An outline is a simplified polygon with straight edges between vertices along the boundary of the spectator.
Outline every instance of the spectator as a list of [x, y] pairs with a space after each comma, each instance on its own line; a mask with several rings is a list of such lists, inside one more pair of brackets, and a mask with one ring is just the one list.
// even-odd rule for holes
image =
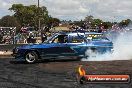
[[43, 43], [46, 39], [47, 41], [47, 37], [46, 34], [42, 34], [41, 38], [42, 42]]
[[36, 38], [35, 40], [33, 35], [30, 35], [27, 39], [27, 43], [36, 43]]
[[102, 29], [98, 29], [98, 33], [102, 33]]
[[2, 43], [3, 37], [1, 33], [0, 36], [0, 43]]

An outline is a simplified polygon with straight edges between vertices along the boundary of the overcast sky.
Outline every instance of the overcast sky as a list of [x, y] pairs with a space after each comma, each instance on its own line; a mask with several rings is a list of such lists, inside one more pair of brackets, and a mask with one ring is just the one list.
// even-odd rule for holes
[[[92, 15], [96, 18], [99, 18], [104, 20], [105, 21], [120, 21], [128, 18], [132, 20], [132, 0], [40, 0], [40, 5], [42, 6], [46, 6], [49, 12], [49, 13], [52, 17], [56, 17], [61, 19], [62, 20], [78, 20], [85, 19], [83, 18], [87, 15]], [[10, 8], [12, 4], [16, 3], [20, 3], [26, 5], [36, 4], [37, 6], [37, 1], [39, 0], [0, 0], [1, 3], [0, 8], [0, 19], [2, 16], [9, 15], [13, 14], [13, 12], [9, 11], [8, 8]]]

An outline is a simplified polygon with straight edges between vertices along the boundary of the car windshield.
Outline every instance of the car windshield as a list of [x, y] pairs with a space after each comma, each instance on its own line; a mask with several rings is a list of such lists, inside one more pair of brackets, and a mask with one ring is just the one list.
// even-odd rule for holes
[[54, 34], [54, 35], [50, 37], [45, 41], [42, 43], [50, 43], [50, 40], [51, 42], [56, 35], [57, 37], [57, 34]]

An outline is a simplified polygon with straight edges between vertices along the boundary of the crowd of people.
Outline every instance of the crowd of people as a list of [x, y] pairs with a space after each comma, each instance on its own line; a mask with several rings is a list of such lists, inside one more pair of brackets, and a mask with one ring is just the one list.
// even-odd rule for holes
[[[47, 35], [47, 32], [43, 32], [41, 29], [41, 31], [37, 31], [31, 32], [33, 31], [29, 30], [28, 31], [26, 27], [22, 27], [19, 33], [13, 36], [9, 35], [5, 35], [3, 36], [0, 32], [0, 44], [10, 44], [25, 43], [35, 43], [39, 42], [37, 41], [38, 39], [40, 44], [41, 43], [45, 41], [49, 35]], [[109, 29], [104, 29], [103, 27], [95, 29], [94, 30], [89, 28], [90, 29], [86, 29], [82, 27], [78, 26], [77, 26], [73, 24], [69, 29], [72, 31], [85, 32], [83, 31], [96, 32], [102, 33], [100, 32], [106, 32], [106, 31], [107, 30], [107, 32], [109, 32], [113, 33], [112, 34], [121, 32], [124, 30], [122, 29], [116, 24], [111, 27], [111, 29]], [[31, 29], [31, 27], [29, 28]], [[40, 38], [37, 38], [38, 37]]]
[[[42, 33], [39, 31], [37, 31], [30, 27], [31, 28], [26, 27], [22, 27], [20, 30], [20, 32], [16, 33], [18, 34], [12, 35], [9, 33], [7, 33], [9, 31], [6, 31], [6, 33], [7, 34], [5, 34], [0, 31], [0, 44], [11, 44], [26, 43], [37, 43], [38, 41], [37, 40], [39, 39], [39, 43], [42, 42], [43, 42], [47, 39], [47, 35], [46, 34], [42, 32]], [[5, 28], [3, 29], [1, 30], [8, 30]]]

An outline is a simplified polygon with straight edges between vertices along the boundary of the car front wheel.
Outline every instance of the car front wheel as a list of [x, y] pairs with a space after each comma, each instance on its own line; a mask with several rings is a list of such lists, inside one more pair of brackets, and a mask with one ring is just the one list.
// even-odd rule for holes
[[37, 53], [33, 51], [30, 51], [26, 53], [25, 58], [26, 62], [30, 63], [34, 63], [38, 58], [38, 57]]

